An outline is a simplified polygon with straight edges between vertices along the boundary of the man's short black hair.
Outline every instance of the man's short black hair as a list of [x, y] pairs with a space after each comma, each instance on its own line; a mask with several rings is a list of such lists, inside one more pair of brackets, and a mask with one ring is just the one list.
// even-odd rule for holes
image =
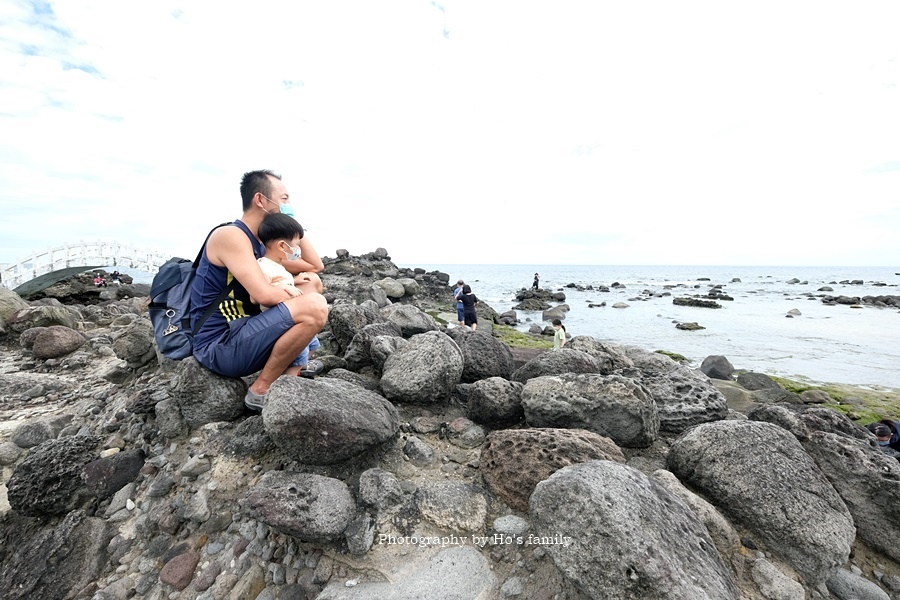
[[271, 199], [272, 190], [272, 186], [270, 178], [281, 180], [281, 176], [270, 170], [259, 170], [245, 173], [242, 178], [240, 188], [243, 206], [243, 210], [246, 211], [251, 207], [252, 200], [256, 193], [261, 193]]
[[258, 229], [257, 235], [262, 242], [266, 245], [273, 241], [284, 240], [289, 243], [296, 237], [303, 238], [304, 232], [301, 224], [292, 217], [281, 213], [272, 213], [265, 216]]

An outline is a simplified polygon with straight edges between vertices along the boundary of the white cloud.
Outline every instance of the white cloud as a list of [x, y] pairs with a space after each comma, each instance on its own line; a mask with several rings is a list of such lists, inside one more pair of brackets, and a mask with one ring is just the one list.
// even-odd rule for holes
[[664, 3], [565, 2], [559, 3], [443, 1], [444, 12], [427, 0], [395, 2], [258, 2], [250, 8], [211, 2], [137, 4], [96, 0], [54, 3], [37, 15], [29, 2], [4, 3], [0, 15], [0, 198], [6, 217], [0, 225], [0, 263], [43, 246], [82, 239], [123, 239], [188, 257], [212, 225], [239, 216], [239, 176], [248, 169], [269, 168], [282, 172], [312, 239], [324, 255], [342, 247], [359, 254], [383, 245], [401, 263], [886, 264], [899, 254], [900, 170], [884, 167], [900, 162], [900, 40], [894, 31], [900, 12], [897, 3], [764, 2], [741, 6], [710, 2]]

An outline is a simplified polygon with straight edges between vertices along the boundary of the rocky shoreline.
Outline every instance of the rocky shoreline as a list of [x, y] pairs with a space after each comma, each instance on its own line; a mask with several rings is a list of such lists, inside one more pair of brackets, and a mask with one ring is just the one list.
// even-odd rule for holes
[[245, 412], [242, 400], [248, 382], [215, 377], [190, 358], [176, 363], [157, 355], [146, 310], [146, 286], [130, 285], [97, 289], [74, 278], [27, 302], [0, 288], [0, 588], [4, 598], [190, 599], [565, 598], [839, 599], [900, 597], [900, 463], [881, 454], [868, 431], [827, 407], [822, 393], [789, 393], [765, 375], [736, 371], [724, 357], [709, 357], [698, 372], [645, 349], [576, 336], [559, 352], [511, 349], [491, 334], [491, 325], [516, 318], [481, 306], [478, 332], [446, 327], [438, 318], [450, 310], [448, 274], [398, 268], [381, 248], [358, 258], [339, 250], [322, 275], [331, 312], [318, 355], [327, 373], [314, 380], [283, 377], [273, 386], [261, 416]]

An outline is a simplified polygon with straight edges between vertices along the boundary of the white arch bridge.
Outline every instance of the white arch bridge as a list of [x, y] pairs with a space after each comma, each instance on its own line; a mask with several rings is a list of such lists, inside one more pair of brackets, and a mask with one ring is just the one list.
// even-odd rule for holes
[[140, 249], [132, 245], [115, 242], [81, 242], [32, 253], [30, 257], [19, 259], [16, 263], [0, 265], [0, 284], [24, 296], [44, 289], [75, 274], [89, 270], [112, 266], [125, 267], [153, 273], [171, 257], [152, 250]]

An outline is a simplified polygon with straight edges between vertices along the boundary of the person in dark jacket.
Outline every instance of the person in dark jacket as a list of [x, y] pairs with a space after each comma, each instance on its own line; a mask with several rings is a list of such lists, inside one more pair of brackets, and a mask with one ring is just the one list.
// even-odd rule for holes
[[473, 294], [470, 286], [467, 284], [463, 286], [462, 293], [457, 296], [457, 298], [463, 305], [464, 325], [470, 327], [474, 332], [477, 328], [477, 317], [476, 306], [478, 302], [477, 297]]

